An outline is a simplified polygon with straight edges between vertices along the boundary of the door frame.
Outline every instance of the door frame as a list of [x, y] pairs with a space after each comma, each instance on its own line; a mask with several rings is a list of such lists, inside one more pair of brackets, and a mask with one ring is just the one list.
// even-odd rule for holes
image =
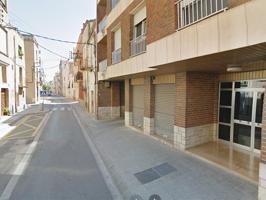
[[[260, 91], [261, 92], [265, 93], [265, 88], [235, 88], [235, 82], [237, 82], [242, 81], [242, 80], [236, 81], [219, 81], [218, 111], [218, 126], [219, 127], [219, 124], [224, 124], [219, 120], [220, 108], [221, 83], [228, 82], [232, 82], [232, 88], [230, 89], [223, 89], [223, 91], [229, 90], [232, 91], [231, 107], [229, 106], [231, 108], [231, 112], [230, 133], [230, 141], [227, 141], [219, 138], [219, 128], [218, 128], [217, 129], [217, 140], [223, 143], [227, 144], [231, 146], [236, 147], [252, 152], [252, 153], [260, 155], [261, 151], [257, 149], [254, 148], [255, 142], [255, 128], [258, 127], [262, 128], [262, 124], [258, 124], [255, 120], [256, 114], [257, 99], [257, 95]], [[236, 92], [240, 92], [242, 91], [249, 92], [253, 92], [252, 113], [252, 118], [250, 124], [243, 122], [237, 124], [241, 124], [251, 126], [251, 143], [250, 147], [245, 146], [240, 144], [234, 143], [233, 139], [234, 133], [234, 125], [236, 120], [234, 119], [235, 109], [235, 98]], [[254, 81], [265, 80], [263, 79], [256, 79], [252, 80], [243, 80], [244, 81]]]

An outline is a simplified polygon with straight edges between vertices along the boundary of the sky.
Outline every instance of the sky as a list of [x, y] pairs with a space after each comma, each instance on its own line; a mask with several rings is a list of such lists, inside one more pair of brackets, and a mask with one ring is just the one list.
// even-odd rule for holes
[[[8, 0], [8, 5], [9, 17], [11, 24], [15, 26], [21, 30], [62, 40], [73, 41], [77, 42], [83, 23], [88, 19], [94, 19], [96, 16], [96, 0], [21, 0]], [[41, 51], [42, 66], [44, 69], [46, 77], [46, 81], [52, 81], [55, 72], [59, 71], [58, 66], [61, 58], [49, 53], [43, 49], [40, 49]], [[38, 43], [43, 46], [65, 57], [69, 57], [70, 51], [72, 51], [75, 46], [74, 44], [69, 44], [54, 42], [38, 38], [37, 39]]]

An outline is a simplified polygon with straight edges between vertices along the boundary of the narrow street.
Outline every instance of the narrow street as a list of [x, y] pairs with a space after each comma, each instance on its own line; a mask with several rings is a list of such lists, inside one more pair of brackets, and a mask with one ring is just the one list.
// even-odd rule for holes
[[[2, 172], [0, 176], [0, 187], [2, 195], [0, 199], [41, 200], [54, 199], [58, 200], [73, 199], [77, 200], [94, 199], [109, 200], [113, 198], [107, 187], [103, 177], [98, 167], [94, 157], [83, 135], [80, 127], [72, 111], [71, 104], [59, 99], [55, 102], [62, 102], [52, 105], [45, 105], [45, 110], [50, 112], [47, 123], [40, 132], [40, 137], [35, 150], [24, 172], [18, 175], [14, 173], [9, 175], [7, 170]], [[25, 141], [22, 137], [20, 143], [24, 141], [22, 147], [13, 142], [9, 147], [1, 151], [1, 164], [10, 162], [5, 162], [8, 158], [11, 150], [19, 152], [18, 148], [25, 152], [32, 140]], [[10, 183], [17, 175], [19, 177], [15, 185]], [[23, 162], [23, 158], [22, 161], [14, 164], [18, 167]], [[16, 141], [19, 142], [19, 137]], [[0, 145], [5, 145], [5, 143]]]
[[[252, 200], [256, 198], [257, 192], [257, 185], [225, 170], [221, 170], [217, 167], [187, 154], [181, 151], [175, 150], [153, 139], [124, 126], [122, 120], [96, 121], [89, 115], [81, 104], [72, 100], [61, 97], [49, 97], [44, 100], [45, 104], [42, 112], [42, 104], [38, 105], [39, 112], [24, 115], [17, 123], [17, 127], [0, 141], [0, 158], [1, 162], [0, 169], [0, 200], [71, 200], [110, 200], [114, 199], [137, 200], [148, 199], [153, 195], [160, 195], [160, 199], [169, 200], [183, 199], [190, 200], [211, 200], [215, 199], [222, 200], [232, 199], [243, 200]], [[31, 132], [25, 127], [32, 128]], [[11, 117], [9, 121], [14, 123]]]

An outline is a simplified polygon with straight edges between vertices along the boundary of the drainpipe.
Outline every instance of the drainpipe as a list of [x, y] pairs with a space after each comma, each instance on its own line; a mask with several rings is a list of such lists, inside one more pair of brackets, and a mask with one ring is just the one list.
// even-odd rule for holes
[[[98, 72], [97, 63], [97, 59], [96, 38], [94, 34], [94, 52], [95, 66], [94, 72], [95, 76], [95, 93], [94, 91], [95, 95], [94, 93], [95, 99], [94, 105], [95, 109], [95, 117], [98, 121]], [[93, 33], [95, 34], [97, 33]]]

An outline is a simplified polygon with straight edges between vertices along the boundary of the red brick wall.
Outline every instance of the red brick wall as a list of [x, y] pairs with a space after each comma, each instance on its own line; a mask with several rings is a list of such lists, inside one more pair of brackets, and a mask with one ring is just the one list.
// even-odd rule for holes
[[176, 125], [180, 127], [192, 127], [199, 126], [207, 124], [216, 123], [217, 121], [218, 87], [218, 79], [217, 75], [213, 74], [193, 72], [185, 72], [183, 73], [178, 73], [176, 76], [177, 98], [176, 105]]
[[111, 105], [111, 88], [106, 88], [104, 84], [104, 82], [99, 82], [98, 85], [98, 107], [110, 107]]
[[176, 126], [181, 127], [186, 127], [186, 108], [187, 90], [187, 73], [185, 72], [183, 73], [177, 73], [176, 76], [176, 114]]
[[147, 44], [149, 44], [164, 37], [173, 33], [176, 31], [176, 8], [175, 4], [176, 0], [160, 0], [160, 2], [152, 0], [147, 0], [146, 4], [147, 8]]
[[154, 118], [155, 100], [155, 89], [153, 84], [152, 83], [151, 77], [145, 77], [144, 84], [144, 116], [148, 118]]
[[186, 114], [187, 112], [187, 118], [186, 127], [191, 127], [203, 125], [217, 122], [217, 115], [218, 93], [218, 78], [215, 74], [197, 73], [188, 73], [187, 80], [187, 109]]
[[121, 101], [120, 100], [120, 82], [112, 82], [111, 85], [111, 105], [112, 107], [116, 107], [120, 106]]
[[104, 39], [99, 43], [97, 45], [97, 61], [98, 63], [106, 59], [107, 57], [107, 44], [106, 39]]
[[[101, 20], [105, 17], [106, 13], [106, 6], [104, 5], [97, 5], [97, 24], [99, 24]], [[98, 29], [98, 25], [97, 27], [97, 31], [100, 31]]]
[[[153, 0], [146, 0], [147, 16], [147, 44], [149, 44], [167, 36], [174, 33], [177, 27], [177, 10], [175, 4], [176, 0], [160, 0], [160, 2]], [[132, 37], [133, 28], [132, 15], [129, 13], [140, 4], [142, 0], [134, 0], [122, 14], [108, 27], [107, 34], [107, 51], [108, 65], [111, 65], [111, 60], [113, 48], [113, 38], [111, 30], [120, 23], [122, 32], [122, 61], [128, 59], [130, 55], [130, 51], [129, 44]], [[229, 0], [229, 7], [234, 7], [247, 2], [251, 0]], [[106, 10], [108, 14], [111, 10], [110, 1], [107, 1]], [[102, 15], [100, 10], [97, 16], [101, 17]]]
[[130, 84], [130, 79], [126, 79], [125, 82], [125, 111], [128, 112], [132, 112], [132, 86]]
[[122, 50], [122, 61], [128, 59], [130, 54], [130, 50], [129, 46], [131, 38], [132, 38], [133, 26], [132, 19], [132, 15], [130, 15], [130, 12], [139, 5], [142, 1], [143, 0], [134, 0], [124, 12], [108, 27], [107, 32], [107, 54], [108, 66], [111, 65], [112, 61], [113, 41], [113, 35], [112, 30], [119, 24], [120, 24], [122, 33], [122, 40], [121, 44]]

